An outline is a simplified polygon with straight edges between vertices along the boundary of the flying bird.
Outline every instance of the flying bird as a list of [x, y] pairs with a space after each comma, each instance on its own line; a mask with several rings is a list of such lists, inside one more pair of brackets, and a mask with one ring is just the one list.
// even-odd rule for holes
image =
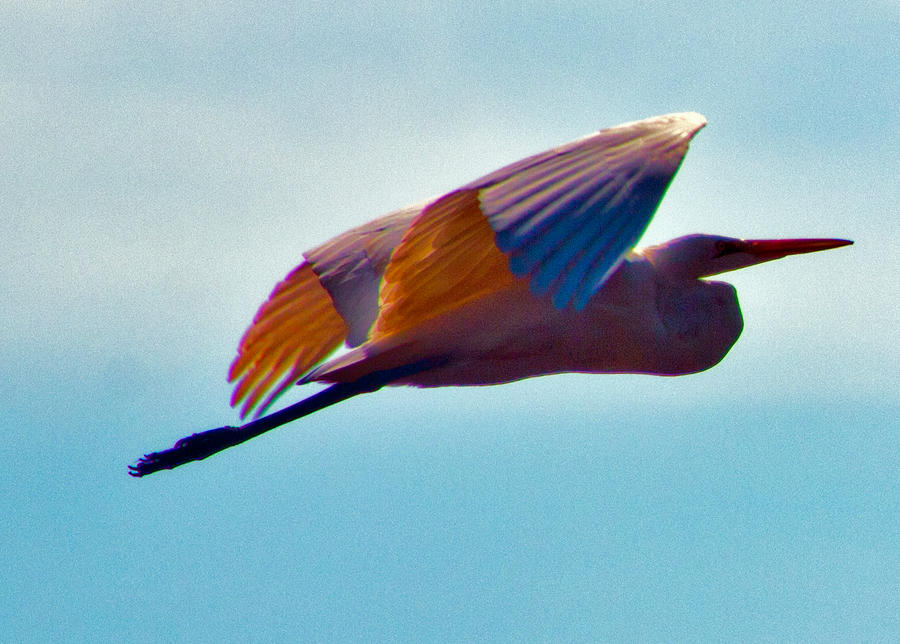
[[[747, 240], [713, 235], [688, 235], [657, 246], [634, 249], [685, 156], [692, 137], [707, 123], [702, 115], [690, 112], [664, 115], [612, 127], [504, 167], [433, 200], [402, 209], [347, 232], [304, 254], [305, 260], [274, 288], [241, 340], [228, 377], [235, 385], [231, 403], [240, 406], [242, 419], [255, 412], [257, 419], [238, 427], [221, 427], [182, 438], [170, 449], [145, 455], [128, 472], [137, 477], [203, 458], [340, 401], [390, 385], [427, 387], [500, 384], [536, 376], [564, 372], [681, 375], [709, 369], [723, 358], [740, 335], [744, 323], [733, 285], [704, 278], [790, 255], [834, 248], [853, 243], [842, 239]], [[308, 398], [267, 416], [259, 417], [288, 387], [312, 382], [331, 385]], [[344, 343], [350, 350], [329, 361], [323, 361]]]

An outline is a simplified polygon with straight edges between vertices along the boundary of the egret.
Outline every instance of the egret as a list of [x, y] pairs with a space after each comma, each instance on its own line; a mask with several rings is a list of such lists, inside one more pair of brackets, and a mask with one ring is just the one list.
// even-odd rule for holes
[[[734, 287], [704, 278], [786, 256], [840, 247], [853, 242], [840, 239], [747, 240], [713, 235], [688, 235], [657, 246], [634, 249], [685, 156], [692, 137], [707, 123], [702, 115], [690, 112], [664, 115], [612, 127], [507, 166], [433, 200], [402, 209], [347, 232], [304, 254], [306, 259], [275, 287], [241, 340], [228, 379], [236, 384], [231, 405], [241, 405], [241, 418], [255, 411], [257, 419], [238, 427], [222, 427], [184, 437], [168, 450], [147, 454], [128, 469], [132, 476], [141, 476], [203, 458], [342, 400], [392, 384], [425, 387], [498, 384], [559, 372], [682, 375], [709, 369], [723, 359], [742, 331], [743, 322]], [[289, 386], [313, 381], [330, 386], [278, 412], [259, 417]], [[322, 362], [343, 343], [350, 350], [329, 361]]]

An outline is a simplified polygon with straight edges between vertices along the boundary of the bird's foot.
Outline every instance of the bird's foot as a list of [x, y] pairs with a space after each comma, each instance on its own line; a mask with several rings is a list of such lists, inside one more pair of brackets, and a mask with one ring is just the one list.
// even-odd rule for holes
[[134, 477], [141, 477], [165, 469], [172, 469], [188, 462], [203, 459], [221, 450], [230, 445], [229, 438], [235, 427], [227, 426], [193, 434], [178, 440], [170, 449], [146, 454], [133, 465], [128, 466], [128, 474]]

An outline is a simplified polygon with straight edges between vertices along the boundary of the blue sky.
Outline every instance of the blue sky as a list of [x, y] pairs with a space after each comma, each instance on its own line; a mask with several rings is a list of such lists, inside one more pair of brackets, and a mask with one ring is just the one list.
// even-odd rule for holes
[[[126, 636], [176, 641], [367, 640], [900, 640], [900, 376], [897, 237], [900, 196], [900, 11], [893, 1], [790, 3], [779, 2], [387, 3], [226, 4], [42, 2], [0, 4], [0, 299], [0, 399], [5, 437], [0, 453], [1, 632], [12, 641], [117, 641]], [[695, 377], [555, 376], [499, 387], [432, 391], [388, 390], [355, 399], [201, 463], [135, 481], [125, 475], [126, 463], [187, 433], [236, 421], [224, 376], [238, 340], [262, 299], [308, 248], [358, 223], [460, 185], [505, 163], [619, 122], [685, 109], [708, 117], [643, 241], [651, 244], [694, 231], [744, 237], [831, 236], [855, 239], [853, 247], [778, 261], [729, 275], [738, 288], [745, 318], [744, 336], [720, 365]]]

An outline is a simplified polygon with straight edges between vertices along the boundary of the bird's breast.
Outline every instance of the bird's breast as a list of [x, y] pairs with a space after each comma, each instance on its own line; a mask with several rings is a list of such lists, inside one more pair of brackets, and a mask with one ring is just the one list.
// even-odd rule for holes
[[728, 283], [693, 280], [688, 282], [674, 284], [665, 282], [657, 282], [656, 305], [661, 325], [661, 338], [658, 373], [675, 374], [692, 373], [710, 368], [719, 362], [727, 353], [742, 331], [743, 323], [734, 287]]

